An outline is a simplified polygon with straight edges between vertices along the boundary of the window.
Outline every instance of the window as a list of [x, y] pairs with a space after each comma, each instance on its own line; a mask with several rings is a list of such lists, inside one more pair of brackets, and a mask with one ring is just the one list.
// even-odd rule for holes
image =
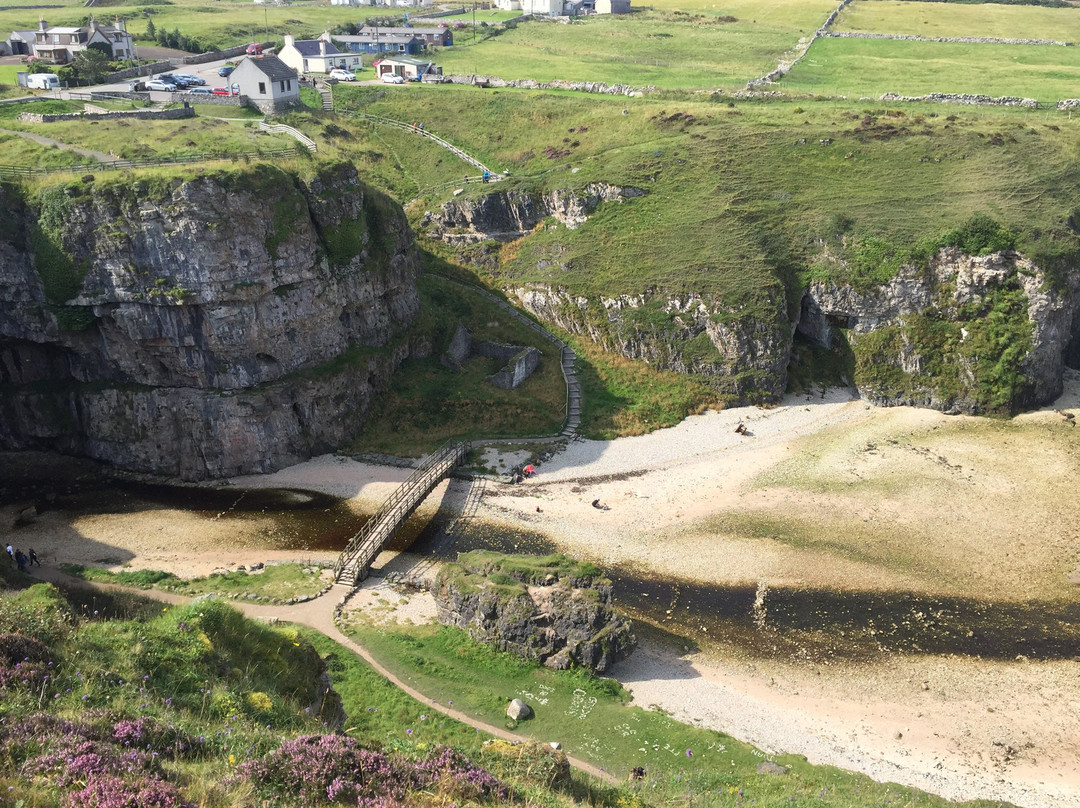
[[398, 47], [398, 51], [401, 52], [405, 52], [407, 47], [403, 44], [399, 44]]
[[266, 94], [266, 86], [264, 82], [259, 82], [258, 87], [258, 92], [261, 96]]
[[287, 91], [291, 91], [291, 80], [287, 80], [285, 83], [286, 85], [286, 89]]

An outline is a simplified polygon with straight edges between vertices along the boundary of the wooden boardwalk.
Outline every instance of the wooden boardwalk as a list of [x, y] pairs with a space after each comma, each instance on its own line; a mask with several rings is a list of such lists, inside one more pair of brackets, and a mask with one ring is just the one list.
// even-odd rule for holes
[[352, 538], [334, 565], [334, 578], [337, 583], [353, 587], [363, 581], [369, 574], [371, 563], [396, 531], [434, 488], [464, 461], [469, 449], [469, 442], [459, 442], [444, 446], [425, 460], [405, 482], [401, 484], [370, 518], [359, 532]]

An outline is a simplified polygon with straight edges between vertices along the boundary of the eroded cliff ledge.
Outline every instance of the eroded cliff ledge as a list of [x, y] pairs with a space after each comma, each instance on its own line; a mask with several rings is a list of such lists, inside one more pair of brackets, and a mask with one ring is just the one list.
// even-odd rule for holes
[[412, 349], [404, 333], [420, 307], [415, 284], [420, 264], [408, 224], [396, 203], [360, 182], [353, 167], [339, 164], [305, 180], [265, 164], [184, 179], [94, 179], [48, 188], [27, 198], [0, 189], [0, 204], [9, 215], [0, 227], [0, 446], [49, 449], [96, 458], [126, 469], [192, 480], [271, 470], [339, 446], [359, 430], [372, 399]]
[[[589, 219], [603, 205], [636, 205], [643, 191], [597, 182], [580, 189], [538, 193], [493, 191], [481, 197], [455, 199], [424, 215], [423, 232], [450, 245], [539, 319], [586, 337], [607, 350], [664, 369], [699, 375], [728, 400], [746, 402], [776, 401], [785, 391], [795, 334], [843, 355], [847, 380], [877, 404], [928, 406], [955, 413], [1009, 413], [1048, 403], [1061, 393], [1064, 366], [1080, 367], [1080, 267], [1056, 266], [1052, 277], [1028, 257], [1010, 248], [973, 256], [953, 246], [936, 247], [902, 265], [885, 281], [814, 280], [801, 289], [795, 277], [759, 276], [738, 300], [727, 299], [707, 280], [694, 290], [698, 270], [689, 266], [680, 273], [678, 290], [631, 280], [665, 273], [631, 267], [607, 280], [594, 280], [573, 244], [595, 237]], [[546, 221], [543, 247], [531, 253], [515, 247], [528, 242]], [[827, 256], [838, 278], [857, 276], [840, 256]], [[979, 225], [1005, 234], [998, 224], [983, 216]], [[870, 275], [886, 277], [883, 267], [874, 267]], [[505, 249], [507, 239], [523, 240]]]

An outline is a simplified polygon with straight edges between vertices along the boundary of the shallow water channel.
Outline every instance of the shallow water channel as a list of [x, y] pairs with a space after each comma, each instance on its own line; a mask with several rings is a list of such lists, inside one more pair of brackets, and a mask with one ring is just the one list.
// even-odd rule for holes
[[[769, 586], [766, 582], [741, 585], [711, 584], [648, 575], [627, 565], [605, 570], [614, 581], [617, 605], [635, 619], [647, 621], [687, 648], [705, 648], [752, 657], [821, 662], [869, 661], [891, 653], [959, 655], [992, 659], [1080, 659], [1080, 602], [997, 603], [903, 592], [845, 591]], [[183, 510], [220, 519], [271, 522], [274, 528], [264, 538], [277, 550], [341, 550], [365, 520], [339, 498], [306, 490], [175, 486], [117, 481], [90, 474], [76, 479], [47, 478], [16, 483], [9, 479], [0, 484], [0, 505], [35, 503], [40, 511], [59, 510], [72, 515], [137, 512], [152, 508]], [[477, 549], [536, 554], [554, 553], [558, 548], [540, 534], [526, 530], [514, 531], [471, 519], [459, 519], [441, 514], [429, 521], [414, 516], [395, 539], [391, 549], [450, 560], [460, 552]]]

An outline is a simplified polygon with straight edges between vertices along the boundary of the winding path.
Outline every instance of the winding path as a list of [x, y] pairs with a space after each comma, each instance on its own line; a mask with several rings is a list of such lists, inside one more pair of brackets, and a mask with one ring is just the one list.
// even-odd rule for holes
[[6, 129], [0, 129], [0, 133], [15, 135], [45, 146], [54, 146], [62, 150], [72, 151], [102, 163], [110, 163], [117, 162], [120, 158], [110, 154], [83, 148], [64, 143], [48, 137], [28, 132]]
[[[352, 587], [334, 584], [326, 593], [305, 603], [290, 605], [266, 605], [237, 601], [227, 601], [251, 618], [266, 621], [274, 619], [299, 624], [318, 631], [357, 655], [374, 670], [408, 695], [429, 708], [467, 725], [504, 740], [522, 742], [535, 740], [479, 720], [430, 698], [402, 680], [375, 659], [367, 649], [340, 631], [335, 619], [336, 607], [353, 591]], [[192, 598], [155, 590], [145, 590], [109, 584], [87, 582], [67, 575], [52, 567], [43, 567], [39, 572], [41, 578], [62, 587], [81, 587], [104, 590], [121, 591], [177, 605], [187, 604]], [[589, 762], [567, 755], [568, 760], [574, 768], [608, 783], [618, 782], [614, 776]]]

